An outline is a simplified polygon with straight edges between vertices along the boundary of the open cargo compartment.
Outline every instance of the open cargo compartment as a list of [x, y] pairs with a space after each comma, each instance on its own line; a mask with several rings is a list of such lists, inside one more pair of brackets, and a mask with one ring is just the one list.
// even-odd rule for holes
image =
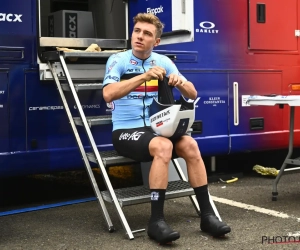
[[[128, 0], [129, 1], [115, 0], [37, 0], [39, 8], [39, 46], [40, 80], [53, 80], [47, 65], [49, 51], [55, 52], [58, 47], [80, 50], [84, 50], [92, 44], [97, 44], [103, 52], [101, 56], [86, 52], [86, 56], [83, 56], [81, 51], [81, 59], [69, 61], [71, 64], [69, 68], [72, 79], [90, 79], [89, 75], [103, 77], [105, 72], [105, 62], [111, 54], [130, 48], [129, 35], [133, 27], [132, 17], [141, 12], [148, 12], [159, 8], [153, 8], [159, 6], [161, 13], [156, 13], [159, 18], [165, 23], [165, 31], [162, 37], [161, 45], [174, 43], [191, 42], [194, 40], [194, 20], [193, 1], [179, 1], [177, 5], [171, 0], [162, 3], [157, 0], [149, 2]], [[63, 72], [58, 64], [56, 70], [63, 78]], [[162, 54], [169, 54], [165, 51], [161, 51]]]
[[51, 46], [87, 47], [91, 41], [98, 42], [99, 47], [101, 45], [106, 49], [110, 48], [119, 49], [127, 48], [127, 26], [128, 28], [126, 13], [127, 4], [126, 4], [121, 1], [101, 0], [38, 0], [39, 8], [39, 27], [40, 47]]
[[153, 13], [154, 10], [161, 10], [156, 14], [161, 20], [165, 26], [160, 45], [167, 44], [189, 42], [194, 42], [194, 6], [193, 1], [179, 1], [167, 0], [162, 3], [158, 0], [151, 1], [119, 0], [37, 0], [39, 8], [39, 43], [41, 47], [57, 46], [70, 47], [88, 47], [92, 41], [96, 43], [102, 48], [109, 49], [120, 49], [129, 48], [130, 44], [128, 42], [133, 24], [132, 17], [141, 12], [148, 13]]
[[[128, 27], [126, 13], [127, 4], [122, 1], [100, 0], [38, 0], [39, 22], [38, 21], [39, 42], [39, 48], [38, 52], [40, 71], [40, 80], [53, 80], [51, 73], [46, 62], [53, 57], [58, 56], [62, 54], [67, 55], [70, 75], [73, 80], [98, 80], [102, 81], [105, 74], [105, 63], [110, 55], [128, 48], [127, 27]], [[83, 52], [92, 44], [97, 45], [101, 52]], [[59, 63], [55, 65], [58, 76], [64, 79], [64, 73]], [[70, 49], [71, 50], [57, 53], [57, 47]], [[80, 52], [80, 58], [75, 55]]]

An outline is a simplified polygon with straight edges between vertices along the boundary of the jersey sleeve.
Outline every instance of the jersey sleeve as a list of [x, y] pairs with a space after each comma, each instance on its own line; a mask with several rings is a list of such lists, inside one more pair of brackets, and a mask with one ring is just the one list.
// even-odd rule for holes
[[106, 68], [105, 75], [103, 83], [103, 87], [104, 86], [110, 83], [119, 82], [121, 77], [121, 75], [123, 75], [124, 68], [124, 64], [120, 55], [116, 54], [110, 56], [106, 64]]
[[166, 71], [166, 75], [168, 78], [171, 73], [172, 75], [172, 73], [177, 75], [184, 79], [186, 82], [187, 80], [180, 72], [172, 60], [166, 56], [163, 56], [163, 60], [162, 60], [164, 64], [163, 67], [163, 69], [164, 67]]

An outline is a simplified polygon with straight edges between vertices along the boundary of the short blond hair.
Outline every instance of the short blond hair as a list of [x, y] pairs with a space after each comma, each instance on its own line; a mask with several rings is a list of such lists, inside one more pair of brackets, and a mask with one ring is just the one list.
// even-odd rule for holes
[[156, 38], [160, 38], [162, 34], [164, 26], [164, 25], [156, 15], [149, 13], [139, 13], [133, 18], [134, 24], [134, 25], [138, 22], [146, 22], [152, 24], [156, 27]]

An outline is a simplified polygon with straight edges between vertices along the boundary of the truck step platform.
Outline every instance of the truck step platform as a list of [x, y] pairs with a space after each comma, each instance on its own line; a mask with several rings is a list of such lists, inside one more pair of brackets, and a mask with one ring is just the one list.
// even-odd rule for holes
[[[132, 159], [121, 156], [114, 150], [109, 150], [111, 151], [99, 151], [103, 163], [105, 167], [128, 164], [137, 163], [137, 162]], [[89, 160], [90, 161], [94, 163], [98, 163], [94, 153], [88, 153], [86, 154]]]
[[45, 61], [54, 62], [58, 62], [60, 61], [60, 57], [61, 55], [64, 59], [68, 58], [70, 59], [71, 58], [75, 63], [76, 59], [84, 59], [93, 60], [97, 59], [103, 61], [103, 60], [107, 60], [111, 55], [116, 53], [116, 51], [114, 50], [110, 51], [96, 52], [75, 52], [55, 51], [46, 51], [42, 53], [42, 60]]
[[[85, 90], [101, 90], [103, 85], [102, 83], [80, 83], [78, 84], [74, 83], [75, 90], [78, 92], [78, 91]], [[71, 91], [71, 90], [68, 84], [61, 84], [63, 90], [66, 91]]]
[[78, 48], [86, 48], [90, 46], [92, 44], [96, 44], [102, 49], [126, 49], [128, 46], [127, 42], [128, 43], [127, 39], [111, 39], [89, 38], [79, 38], [59, 37], [40, 37], [40, 46], [43, 47], [47, 48], [64, 47], [77, 49]]
[[[93, 126], [98, 125], [111, 124], [112, 122], [112, 116], [110, 115], [104, 115], [100, 116], [87, 116], [86, 119], [90, 127]], [[83, 123], [81, 118], [79, 117], [73, 117], [73, 119], [76, 125], [81, 126], [83, 126]]]
[[[143, 186], [136, 186], [134, 187], [122, 188], [114, 190], [121, 207], [131, 205], [145, 203], [150, 201], [150, 194], [149, 187]], [[194, 195], [194, 191], [188, 182], [180, 180], [176, 181], [170, 181], [167, 188], [166, 193], [166, 199], [177, 198], [187, 196]], [[113, 202], [111, 197], [108, 191], [102, 191], [101, 193], [105, 201], [109, 202]]]

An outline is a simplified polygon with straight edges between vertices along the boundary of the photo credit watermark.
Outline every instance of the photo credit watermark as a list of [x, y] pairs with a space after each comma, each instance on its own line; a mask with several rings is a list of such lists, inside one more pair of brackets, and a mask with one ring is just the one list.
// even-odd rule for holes
[[285, 244], [300, 243], [300, 236], [262, 236], [261, 243], [262, 244]]

